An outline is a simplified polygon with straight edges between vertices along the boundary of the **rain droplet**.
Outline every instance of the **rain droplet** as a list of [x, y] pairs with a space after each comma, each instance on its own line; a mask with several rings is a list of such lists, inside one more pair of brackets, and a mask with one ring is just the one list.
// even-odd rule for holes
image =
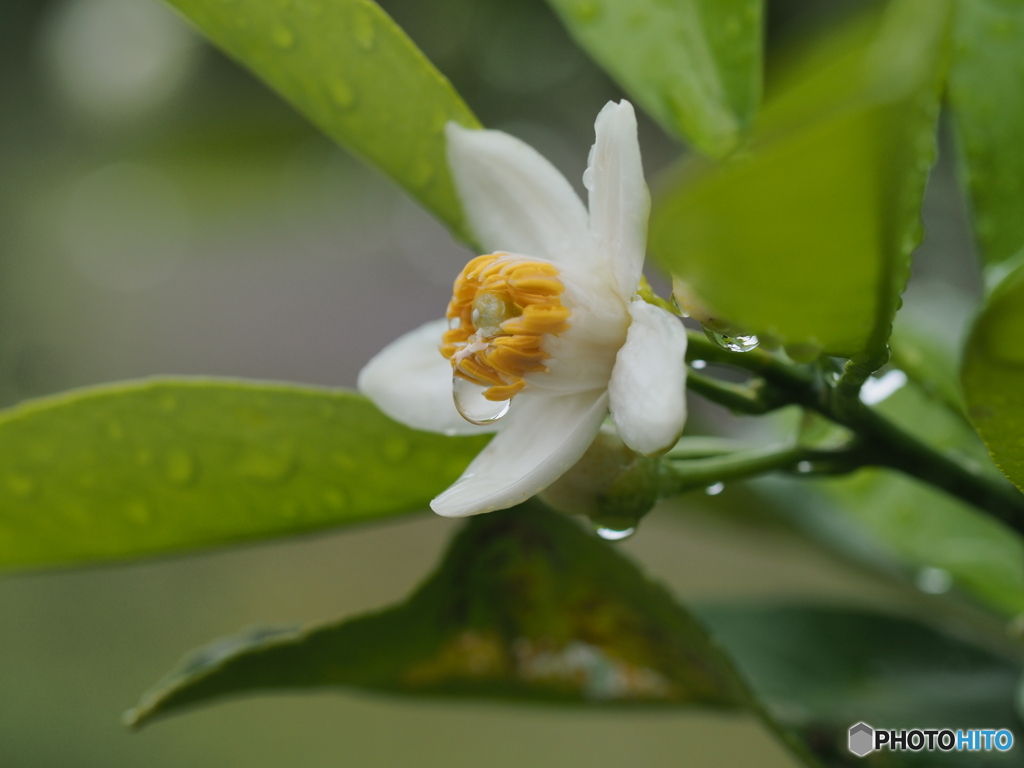
[[196, 462], [190, 453], [184, 450], [179, 449], [170, 451], [167, 455], [165, 465], [165, 477], [172, 485], [185, 486], [189, 484], [195, 479], [196, 471]]
[[241, 457], [235, 467], [238, 473], [249, 479], [270, 483], [282, 481], [288, 476], [293, 467], [293, 461], [291, 455], [273, 455], [266, 453], [250, 452]]
[[21, 497], [27, 497], [32, 495], [36, 488], [35, 481], [30, 477], [18, 474], [9, 474], [6, 479], [6, 485], [8, 489], [13, 495]]
[[139, 524], [144, 524], [150, 521], [151, 513], [149, 506], [144, 501], [136, 499], [128, 503], [126, 510], [128, 517], [135, 522]]
[[670, 294], [670, 302], [674, 308], [678, 311], [681, 316], [685, 317], [689, 317], [688, 313], [684, 310], [679, 301], [674, 291], [673, 293]]
[[287, 27], [282, 24], [275, 24], [271, 30], [271, 37], [272, 41], [277, 47], [286, 49], [292, 47], [295, 42], [295, 37], [293, 32]]
[[707, 365], [706, 361], [699, 359], [691, 361], [690, 365], [693, 369], [698, 370], [703, 370]]
[[809, 461], [804, 460], [797, 463], [797, 468], [798, 472], [803, 473], [810, 473], [813, 469], [813, 464]]
[[336, 79], [330, 84], [329, 89], [331, 97], [335, 104], [341, 108], [346, 109], [352, 106], [355, 100], [355, 94], [351, 85], [346, 81], [342, 79]]
[[375, 42], [375, 30], [373, 20], [366, 10], [358, 9], [354, 12], [353, 23], [353, 37], [358, 45], [365, 50], [370, 50], [373, 46]]
[[401, 438], [396, 437], [386, 440], [383, 446], [383, 452], [386, 459], [393, 462], [399, 461], [406, 457], [409, 453], [410, 449], [409, 443], [405, 440]]
[[592, 0], [582, 0], [573, 6], [571, 12], [576, 21], [582, 23], [592, 22], [597, 19], [601, 12], [601, 8], [597, 3]]
[[620, 541], [628, 538], [635, 533], [637, 527], [633, 526], [623, 529], [619, 529], [601, 526], [597, 526], [594, 531], [599, 537], [607, 541]]
[[483, 394], [486, 388], [455, 375], [453, 379], [453, 397], [456, 408], [463, 417], [472, 424], [483, 425], [494, 423], [506, 415], [510, 409], [511, 400], [499, 401], [492, 401], [485, 398]]
[[930, 594], [942, 594], [949, 591], [953, 583], [952, 575], [946, 570], [942, 568], [932, 567], [926, 567], [919, 570], [915, 578], [915, 582], [919, 589], [924, 592]]
[[589, 190], [592, 188], [593, 176], [593, 172], [592, 168], [588, 166], [588, 167], [584, 172], [582, 176], [582, 181], [585, 188]]
[[817, 343], [813, 342], [804, 343], [788, 344], [784, 347], [786, 353], [794, 362], [801, 363], [808, 363], [813, 362], [821, 355], [822, 349]]
[[724, 489], [726, 485], [722, 482], [717, 482], [705, 488], [705, 493], [710, 496], [714, 496], [720, 494]]
[[409, 180], [413, 187], [418, 188], [424, 187], [432, 180], [434, 173], [434, 167], [430, 162], [420, 157], [410, 169]]
[[719, 346], [730, 351], [737, 352], [748, 352], [753, 350], [758, 347], [759, 343], [758, 336], [751, 334], [747, 335], [739, 334], [734, 335], [721, 333], [702, 326], [707, 337]]

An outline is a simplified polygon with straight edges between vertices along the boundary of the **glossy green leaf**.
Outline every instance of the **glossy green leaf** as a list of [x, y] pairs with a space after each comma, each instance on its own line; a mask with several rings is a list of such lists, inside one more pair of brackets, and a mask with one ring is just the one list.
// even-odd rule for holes
[[1007, 259], [1024, 247], [1024, 126], [1024, 16], [1024, 4], [1015, 0], [957, 0], [954, 31], [954, 50], [949, 79], [949, 100], [956, 125], [963, 180], [971, 196], [976, 234], [985, 260], [992, 263]]
[[850, 754], [847, 747], [848, 728], [861, 721], [885, 729], [937, 728], [1009, 728], [1016, 734], [1019, 722], [1014, 709], [1015, 688], [1021, 673], [1021, 664], [911, 620], [860, 610], [806, 607], [744, 607], [726, 605], [701, 607], [697, 611], [777, 720], [794, 729], [826, 765], [902, 766], [907, 765], [1002, 765], [1015, 762], [1012, 753], [972, 752], [966, 764], [963, 753], [879, 751], [862, 760]]
[[693, 704], [732, 707], [748, 702], [746, 690], [699, 624], [660, 587], [645, 579], [633, 565], [569, 519], [533, 503], [471, 519], [455, 539], [441, 567], [406, 603], [376, 614], [306, 629], [250, 631], [202, 648], [146, 696], [126, 720], [137, 725], [163, 714], [228, 695], [262, 690], [337, 687], [419, 695], [468, 696], [508, 700], [616, 705], [673, 706]]
[[466, 236], [462, 211], [446, 164], [443, 128], [449, 120], [473, 128], [480, 124], [453, 88], [387, 14], [372, 0], [297, 0], [290, 2], [267, 0], [167, 0], [215, 44], [257, 74], [323, 132], [394, 179], [456, 232]]
[[909, 271], [909, 255], [920, 239], [920, 209], [927, 172], [935, 153], [935, 127], [945, 55], [950, 4], [944, 0], [894, 0], [883, 15], [863, 18], [796, 55], [771, 88], [749, 150], [722, 164], [691, 157], [668, 178], [656, 200], [651, 229], [651, 247], [662, 266], [687, 283], [691, 301], [704, 306], [707, 316], [744, 330], [839, 356], [853, 356], [884, 344]]
[[1017, 266], [992, 291], [975, 323], [965, 349], [962, 379], [969, 415], [1000, 469], [1020, 488], [1024, 489], [1024, 340], [1024, 266]]
[[740, 144], [751, 125], [761, 98], [762, 72], [763, 0], [550, 0], [575, 38], [668, 133], [690, 140], [699, 149], [715, 157], [725, 157]]
[[415, 431], [391, 421], [361, 396], [349, 392], [282, 385], [203, 379], [167, 380], [154, 379], [82, 390], [29, 402], [0, 413], [0, 568], [77, 563], [180, 551], [231, 542], [292, 534], [416, 511], [454, 480], [485, 443], [487, 438], [451, 438]]

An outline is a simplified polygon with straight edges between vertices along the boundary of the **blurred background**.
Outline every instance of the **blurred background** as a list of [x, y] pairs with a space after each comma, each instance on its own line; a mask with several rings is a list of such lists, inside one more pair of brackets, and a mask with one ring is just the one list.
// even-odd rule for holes
[[[395, 336], [443, 312], [454, 276], [471, 255], [390, 183], [328, 142], [263, 86], [213, 49], [156, 0], [3, 0], [0, 14], [0, 406], [78, 386], [157, 374], [210, 374], [352, 387], [361, 365]], [[776, 741], [752, 719], [724, 714], [608, 713], [411, 701], [340, 694], [254, 699], [212, 707], [129, 734], [118, 717], [188, 649], [249, 624], [317, 621], [383, 606], [404, 597], [435, 565], [455, 524], [424, 513], [400, 523], [212, 554], [85, 570], [10, 576], [0, 579], [0, 765], [5, 768], [153, 766], [432, 766], [793, 765]], [[484, 123], [520, 136], [549, 157], [578, 188], [599, 107], [622, 94], [570, 40], [542, 0], [387, 0], [382, 4], [452, 81]], [[711, 497], [698, 493], [657, 509], [623, 548], [685, 601], [736, 599], [858, 604], [919, 613], [940, 597], [876, 575], [824, 551], [758, 510], [765, 503], [740, 486]], [[960, 327], [979, 291], [976, 266], [946, 143], [925, 204], [928, 239], [917, 260], [907, 307], [940, 305], [953, 333]], [[770, 53], [867, 0], [772, 0], [767, 17]], [[643, 118], [640, 141], [650, 179], [685, 151]], [[695, 397], [692, 431], [736, 431], [744, 425]]]

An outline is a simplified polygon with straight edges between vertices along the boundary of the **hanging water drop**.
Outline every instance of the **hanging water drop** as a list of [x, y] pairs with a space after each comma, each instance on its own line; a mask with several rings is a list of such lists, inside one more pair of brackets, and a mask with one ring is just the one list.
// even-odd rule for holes
[[635, 526], [625, 528], [621, 529], [602, 526], [595, 526], [595, 533], [601, 538], [607, 541], [620, 541], [628, 538], [634, 534], [636, 530]]
[[717, 482], [711, 485], [710, 485], [705, 488], [705, 493], [710, 496], [715, 496], [719, 494], [724, 490], [725, 486], [724, 482]]
[[488, 400], [483, 394], [486, 388], [458, 376], [453, 376], [453, 398], [456, 407], [461, 416], [471, 423], [478, 425], [486, 425], [496, 422], [507, 414], [512, 400], [498, 401]]
[[760, 342], [757, 336], [752, 334], [726, 334], [715, 331], [705, 326], [702, 326], [707, 337], [719, 346], [730, 351], [737, 352], [748, 352], [757, 348]]

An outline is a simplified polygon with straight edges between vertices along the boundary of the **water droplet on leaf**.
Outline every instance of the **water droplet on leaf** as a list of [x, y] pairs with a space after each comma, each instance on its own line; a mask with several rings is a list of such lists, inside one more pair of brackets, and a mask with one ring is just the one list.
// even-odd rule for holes
[[353, 105], [355, 100], [355, 94], [351, 85], [346, 81], [342, 79], [336, 79], [330, 84], [329, 88], [331, 97], [335, 104], [343, 109], [347, 109]]
[[620, 541], [628, 538], [634, 534], [636, 530], [635, 526], [622, 529], [601, 526], [597, 526], [594, 531], [599, 537], [607, 541]]
[[287, 27], [282, 24], [275, 24], [271, 30], [271, 39], [275, 46], [286, 49], [292, 47], [295, 42], [295, 37], [293, 32]]
[[293, 468], [293, 460], [290, 454], [272, 454], [253, 451], [242, 456], [234, 467], [240, 475], [252, 480], [271, 483], [282, 481], [286, 478]]
[[24, 498], [32, 495], [36, 489], [36, 485], [33, 479], [30, 477], [18, 474], [9, 474], [6, 479], [6, 484], [7, 488], [13, 495]]
[[916, 584], [921, 591], [930, 594], [942, 594], [949, 591], [953, 583], [952, 575], [946, 570], [942, 568], [932, 567], [926, 567], [919, 570], [915, 579]]
[[165, 476], [169, 483], [180, 486], [185, 486], [189, 484], [195, 479], [196, 471], [196, 461], [189, 452], [180, 449], [170, 451], [167, 455], [165, 463]]
[[484, 425], [496, 422], [507, 414], [512, 400], [498, 401], [492, 401], [485, 398], [483, 394], [486, 388], [455, 375], [453, 379], [453, 397], [456, 408], [463, 417], [472, 424]]
[[365, 50], [370, 50], [373, 46], [375, 42], [375, 29], [373, 20], [367, 11], [357, 8], [354, 13], [353, 18], [353, 37], [358, 45]]
[[719, 346], [730, 351], [737, 352], [748, 352], [758, 347], [759, 343], [758, 336], [751, 334], [728, 334], [715, 331], [707, 327], [702, 326], [707, 337]]
[[710, 496], [714, 496], [720, 494], [724, 489], [726, 485], [722, 482], [717, 482], [705, 488], [705, 493]]
[[591, 22], [597, 19], [601, 12], [601, 8], [597, 3], [592, 0], [581, 0], [572, 7], [571, 13], [577, 22], [584, 23]]

